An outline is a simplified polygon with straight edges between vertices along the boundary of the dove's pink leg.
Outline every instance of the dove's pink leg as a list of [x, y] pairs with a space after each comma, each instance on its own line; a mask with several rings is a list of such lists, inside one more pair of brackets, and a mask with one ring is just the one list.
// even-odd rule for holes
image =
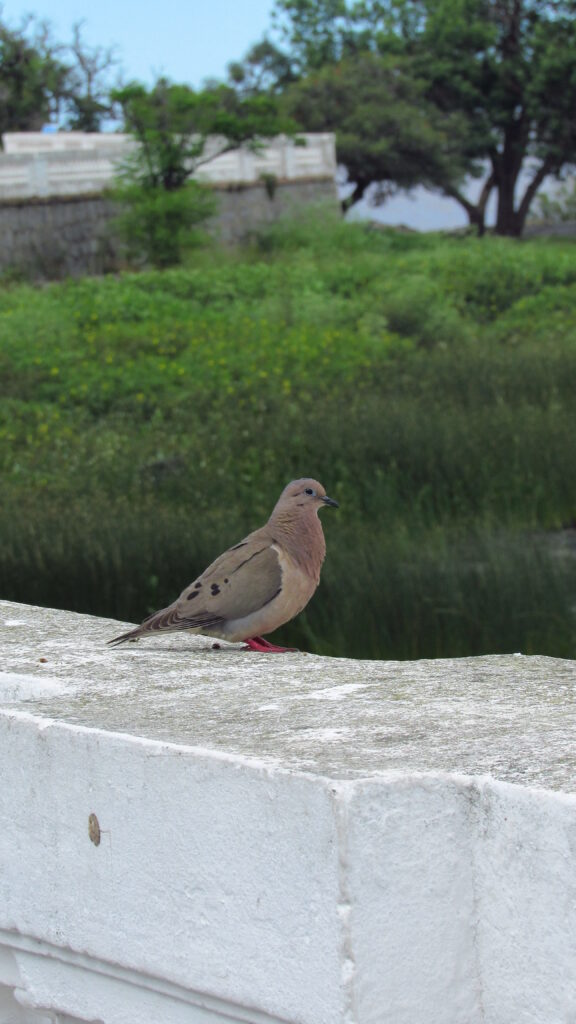
[[246, 645], [245, 650], [249, 650], [261, 653], [283, 653], [296, 651], [298, 649], [292, 648], [288, 648], [274, 645], [270, 643], [262, 637], [253, 637], [245, 641]]

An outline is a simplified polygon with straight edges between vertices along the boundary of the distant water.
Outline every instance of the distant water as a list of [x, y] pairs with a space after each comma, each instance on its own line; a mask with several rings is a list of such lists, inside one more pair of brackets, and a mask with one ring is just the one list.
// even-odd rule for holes
[[[414, 188], [409, 194], [399, 194], [379, 206], [375, 206], [364, 200], [357, 204], [348, 215], [350, 219], [368, 219], [391, 226], [403, 226], [422, 231], [447, 230], [465, 227], [468, 223], [467, 215], [460, 205], [454, 201], [430, 192], [422, 187]], [[491, 211], [488, 223], [493, 222], [495, 212]], [[478, 185], [474, 182], [472, 188]]]
[[[380, 206], [371, 205], [369, 201], [364, 200], [356, 205], [348, 216], [352, 219], [368, 219], [392, 226], [403, 226], [422, 231], [447, 230], [462, 228], [468, 226], [468, 219], [466, 213], [456, 201], [432, 192], [422, 187], [417, 187], [409, 192], [400, 193]], [[483, 179], [470, 179], [463, 189], [465, 197], [475, 202], [482, 188]], [[495, 223], [496, 207], [496, 197], [493, 192], [488, 205], [486, 223], [488, 227]], [[541, 191], [550, 193], [554, 192], [555, 182], [552, 177], [546, 180]], [[523, 192], [531, 177], [529, 170], [520, 177], [520, 190]], [[345, 195], [349, 190], [344, 185], [340, 194]]]

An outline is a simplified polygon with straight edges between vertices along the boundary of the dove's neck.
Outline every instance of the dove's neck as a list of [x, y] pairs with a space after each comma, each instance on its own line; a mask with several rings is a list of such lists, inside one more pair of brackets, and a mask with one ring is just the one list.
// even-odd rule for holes
[[273, 514], [268, 524], [274, 538], [281, 546], [295, 564], [318, 584], [320, 572], [326, 551], [324, 535], [316, 510], [312, 509], [304, 515], [295, 517], [292, 511], [289, 515], [285, 515], [281, 512]]

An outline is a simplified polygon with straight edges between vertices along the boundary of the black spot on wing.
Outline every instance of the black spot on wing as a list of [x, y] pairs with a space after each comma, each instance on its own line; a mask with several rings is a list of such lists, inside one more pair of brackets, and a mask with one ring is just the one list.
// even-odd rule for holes
[[220, 592], [220, 588], [217, 583], [213, 583], [212, 585], [211, 583], [211, 592], [212, 596], [217, 596]]

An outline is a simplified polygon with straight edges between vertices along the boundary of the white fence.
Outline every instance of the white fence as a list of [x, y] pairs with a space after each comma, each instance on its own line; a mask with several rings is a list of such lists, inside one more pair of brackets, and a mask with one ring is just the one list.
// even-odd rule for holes
[[[127, 135], [72, 133], [7, 133], [4, 137], [4, 152], [0, 154], [0, 201], [52, 196], [64, 196], [100, 193], [111, 183], [118, 164], [128, 155], [134, 144]], [[300, 181], [308, 179], [334, 179], [336, 168], [334, 137], [332, 133], [301, 135], [302, 145], [282, 135], [274, 139], [258, 152], [240, 149], [217, 155], [221, 148], [220, 140], [214, 139], [207, 150], [215, 155], [197, 171], [198, 179], [221, 186], [255, 183], [270, 175], [281, 181]]]

